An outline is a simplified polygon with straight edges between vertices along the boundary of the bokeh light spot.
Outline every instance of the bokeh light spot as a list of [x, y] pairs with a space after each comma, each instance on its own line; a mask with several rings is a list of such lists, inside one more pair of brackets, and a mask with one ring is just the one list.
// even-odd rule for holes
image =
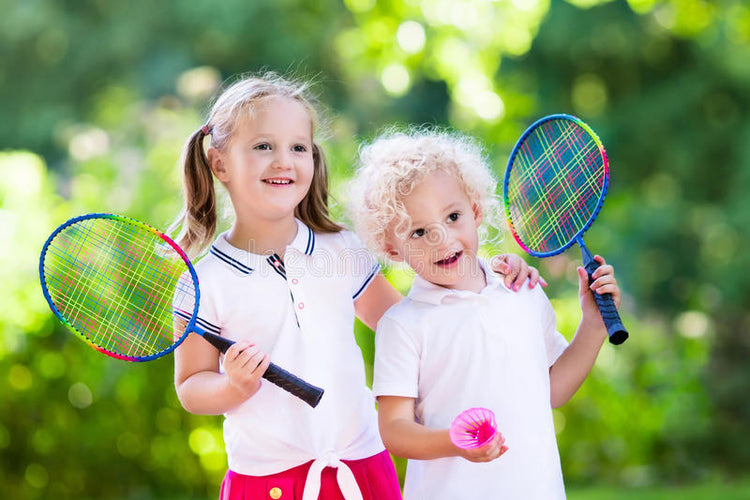
[[402, 50], [410, 54], [414, 54], [420, 52], [425, 45], [426, 37], [424, 29], [420, 23], [413, 21], [406, 21], [400, 25], [397, 31], [397, 41]]
[[391, 64], [384, 68], [381, 75], [381, 82], [385, 90], [390, 94], [394, 96], [399, 96], [404, 94], [409, 88], [411, 80], [408, 70], [402, 64]]

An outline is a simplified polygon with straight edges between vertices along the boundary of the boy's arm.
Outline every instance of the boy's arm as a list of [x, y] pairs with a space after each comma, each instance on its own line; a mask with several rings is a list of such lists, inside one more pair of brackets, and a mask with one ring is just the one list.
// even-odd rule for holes
[[432, 429], [418, 423], [414, 420], [414, 398], [394, 396], [378, 396], [378, 416], [381, 436], [386, 447], [393, 454], [402, 457], [411, 459], [426, 460], [457, 456], [473, 462], [487, 462], [497, 458], [507, 451], [502, 435], [498, 432], [492, 441], [481, 447], [468, 450], [464, 450], [457, 447], [451, 441], [448, 429]]
[[420, 424], [415, 421], [414, 408], [415, 401], [413, 398], [394, 396], [378, 396], [378, 416], [381, 436], [386, 447], [393, 454], [405, 458], [426, 460], [458, 455], [457, 448], [451, 443], [448, 429], [440, 430], [430, 429]]
[[558, 408], [567, 402], [575, 393], [588, 375], [595, 361], [601, 347], [607, 337], [607, 332], [592, 293], [611, 293], [615, 303], [619, 308], [620, 298], [620, 291], [615, 278], [612, 266], [607, 265], [602, 257], [596, 255], [595, 259], [601, 266], [593, 274], [594, 282], [589, 286], [587, 273], [582, 267], [578, 267], [579, 283], [579, 293], [583, 315], [575, 335], [570, 344], [550, 368], [550, 378], [551, 404], [553, 408]]

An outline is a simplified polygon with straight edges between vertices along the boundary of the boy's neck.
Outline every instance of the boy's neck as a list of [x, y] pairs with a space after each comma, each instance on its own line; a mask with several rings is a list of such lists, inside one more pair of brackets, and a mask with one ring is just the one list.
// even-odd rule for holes
[[431, 283], [442, 288], [453, 290], [461, 290], [473, 292], [479, 294], [487, 285], [487, 281], [484, 269], [481, 266], [478, 258], [474, 257], [470, 260], [471, 264], [466, 271], [466, 275], [462, 279], [455, 283], [448, 285], [433, 282], [421, 275], [422, 278]]

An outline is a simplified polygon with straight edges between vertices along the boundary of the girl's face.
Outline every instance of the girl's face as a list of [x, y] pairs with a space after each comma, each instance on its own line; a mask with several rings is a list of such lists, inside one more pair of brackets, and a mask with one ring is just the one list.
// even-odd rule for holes
[[406, 262], [414, 271], [429, 282], [448, 288], [479, 291], [484, 287], [485, 279], [477, 262], [478, 240], [477, 229], [481, 222], [481, 211], [469, 198], [456, 177], [447, 172], [436, 171], [427, 174], [402, 200], [410, 220], [405, 232], [400, 230], [397, 236], [394, 231], [386, 238], [386, 249], [394, 260]]
[[209, 162], [215, 175], [227, 188], [238, 218], [262, 219], [276, 222], [293, 217], [294, 210], [308, 192], [313, 178], [314, 166], [312, 142], [312, 119], [304, 105], [293, 99], [282, 97], [269, 97], [253, 107], [252, 115], [242, 119], [225, 152], [210, 148], [208, 154]]

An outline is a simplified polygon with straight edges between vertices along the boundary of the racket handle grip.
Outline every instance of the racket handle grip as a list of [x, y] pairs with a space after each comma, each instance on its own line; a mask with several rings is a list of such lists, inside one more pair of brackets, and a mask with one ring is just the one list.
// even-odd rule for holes
[[263, 375], [263, 377], [281, 388], [294, 395], [305, 402], [313, 408], [317, 406], [324, 392], [324, 390], [307, 382], [285, 370], [272, 362], [266, 371]]
[[[610, 293], [602, 294], [592, 292], [597, 304], [608, 333], [609, 342], [614, 345], [622, 344], [629, 336], [628, 332], [625, 328], [622, 322], [612, 297]], [[589, 284], [593, 283], [592, 273], [600, 266], [592, 257], [590, 260], [584, 257], [584, 267], [588, 274]]]
[[[324, 392], [324, 390], [307, 382], [285, 370], [272, 362], [263, 375], [264, 378], [305, 402], [313, 408], [317, 406]], [[224, 354], [234, 342], [223, 337], [204, 331], [201, 334], [205, 340], [212, 344]]]

